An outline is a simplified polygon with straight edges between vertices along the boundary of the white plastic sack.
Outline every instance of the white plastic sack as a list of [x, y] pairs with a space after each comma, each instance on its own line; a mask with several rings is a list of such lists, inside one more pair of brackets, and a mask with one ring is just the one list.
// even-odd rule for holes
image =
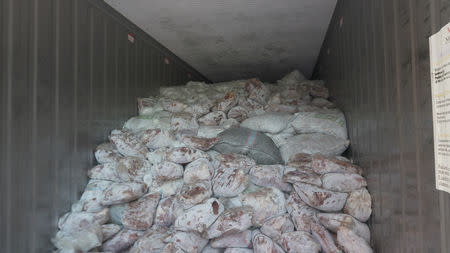
[[227, 81], [229, 82], [216, 83], [212, 85], [216, 91], [223, 95], [229, 92], [233, 91], [238, 97], [247, 95], [246, 94], [245, 87], [246, 83], [250, 80], [245, 80]]
[[160, 94], [162, 97], [169, 98], [175, 100], [182, 101], [195, 100], [195, 93], [197, 93], [197, 95], [203, 94], [208, 92], [210, 85], [204, 84], [206, 83], [193, 82], [189, 82], [187, 85], [179, 86], [164, 87], [160, 87]]
[[138, 109], [139, 115], [151, 115], [155, 113], [156, 112], [163, 111], [163, 108], [160, 102], [160, 98], [158, 97], [152, 97], [148, 98], [139, 98], [137, 99], [138, 105]]
[[177, 135], [190, 135], [194, 136], [197, 135], [198, 130], [199, 126], [197, 120], [194, 115], [193, 115], [189, 113], [174, 113], [171, 118], [171, 127], [170, 129]]
[[293, 85], [298, 84], [302, 81], [306, 80], [305, 76], [297, 70], [295, 70], [289, 73], [281, 79], [277, 81], [277, 84], [280, 85]]
[[[228, 89], [220, 89], [217, 84], [211, 85], [200, 82], [188, 82], [187, 84], [182, 86], [160, 87], [160, 95], [165, 98], [182, 102], [189, 105], [196, 104], [203, 99], [207, 98], [211, 100], [215, 100], [220, 98], [224, 96], [229, 91], [233, 90], [233, 87], [225, 87]], [[229, 82], [234, 84], [236, 82]], [[246, 83], [244, 82], [242, 86]]]
[[80, 231], [66, 232], [68, 231], [58, 231], [55, 237], [51, 240], [57, 248], [62, 250], [66, 250], [81, 251], [86, 252], [94, 248], [102, 245], [103, 237], [102, 230], [100, 225], [95, 223], [87, 227]]
[[159, 111], [151, 114], [134, 117], [130, 118], [124, 125], [123, 129], [128, 129], [134, 132], [142, 131], [150, 129], [159, 129], [166, 130], [170, 129], [171, 113], [166, 111]]
[[286, 113], [267, 113], [249, 118], [242, 122], [241, 127], [248, 128], [257, 131], [267, 132], [273, 134], [278, 133], [285, 129], [288, 125], [292, 117], [292, 114]]
[[248, 111], [248, 117], [251, 117], [263, 114], [265, 113], [264, 107], [265, 106], [251, 99], [244, 97], [240, 97], [239, 100], [238, 105], [242, 107]]
[[268, 99], [269, 99], [270, 93], [270, 88], [266, 86], [260, 81], [257, 79], [250, 79], [246, 84], [245, 88], [248, 94], [248, 98], [258, 102], [258, 103], [262, 104], [266, 104]]
[[297, 133], [323, 133], [336, 136], [343, 139], [347, 139], [347, 134], [346, 121], [344, 115], [341, 111], [337, 110], [319, 110], [321, 111], [305, 112], [301, 112], [295, 115], [295, 117], [292, 121], [291, 124]]
[[285, 163], [288, 163], [291, 158], [300, 153], [313, 154], [321, 154], [325, 156], [334, 156], [341, 155], [347, 148], [350, 142], [347, 140], [330, 135], [319, 133], [314, 133], [312, 134], [304, 134], [295, 136], [289, 139], [284, 145], [280, 147], [280, 152], [283, 159]]

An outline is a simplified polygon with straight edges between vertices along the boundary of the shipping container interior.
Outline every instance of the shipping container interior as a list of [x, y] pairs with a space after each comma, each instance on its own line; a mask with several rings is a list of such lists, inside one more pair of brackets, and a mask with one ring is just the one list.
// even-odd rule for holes
[[160, 86], [179, 85], [191, 80], [210, 82], [256, 77], [272, 82], [293, 69], [299, 69], [311, 78], [325, 80], [333, 99], [345, 113], [351, 144], [347, 155], [363, 168], [373, 200], [373, 214], [369, 223], [373, 234], [371, 244], [376, 252], [433, 252], [450, 253], [450, 195], [435, 189], [429, 53], [428, 38], [450, 21], [450, 0], [361, 0], [205, 1], [71, 0], [1, 0], [0, 5], [0, 246], [3, 252], [48, 252], [53, 248], [50, 239], [55, 233], [58, 217], [69, 210], [71, 205], [78, 199], [87, 182], [86, 171], [95, 164], [93, 153], [95, 147], [106, 140], [110, 130], [121, 127], [126, 119], [136, 114], [136, 98], [156, 94]]

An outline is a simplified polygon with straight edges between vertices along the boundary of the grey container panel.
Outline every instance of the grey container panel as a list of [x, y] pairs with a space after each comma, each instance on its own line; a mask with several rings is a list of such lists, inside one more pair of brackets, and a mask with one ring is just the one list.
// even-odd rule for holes
[[[160, 85], [176, 85], [191, 80], [207, 81], [208, 80], [109, 7], [100, 0], [62, 0], [58, 1], [44, 0], [35, 1], [15, 0], [0, 1], [0, 179], [0, 224], [2, 228], [0, 243], [3, 252], [48, 252], [52, 247], [50, 239], [55, 233], [57, 218], [70, 208], [70, 204], [78, 199], [87, 181], [86, 172], [94, 163], [93, 150], [99, 143], [105, 141], [110, 130], [121, 126], [126, 119], [136, 113], [136, 98], [156, 93]], [[127, 33], [135, 34], [135, 44], [129, 43]], [[170, 58], [170, 64], [165, 66], [164, 57]], [[191, 72], [191, 79], [186, 74]]]
[[376, 252], [450, 252], [450, 223], [449, 219], [450, 205], [450, 195], [435, 190], [433, 146], [428, 41], [429, 36], [450, 20], [449, 1], [389, 1], [339, 1], [329, 28], [315, 71], [315, 77], [326, 80], [333, 96], [346, 114], [351, 142], [350, 156], [363, 166], [369, 182], [369, 189], [373, 196], [374, 212], [371, 222], [373, 237], [372, 242]]
[[[6, 48], [6, 43], [5, 36], [0, 37], [0, 81], [6, 85], [0, 86], [0, 119], [2, 123], [8, 120], [6, 111], [7, 101], [7, 92], [8, 88], [5, 72], [6, 64], [5, 60], [6, 56], [6, 51], [3, 49]], [[7, 168], [5, 163], [6, 159], [6, 129], [7, 125], [3, 123], [0, 126], [0, 143], [2, 143], [0, 146], [0, 168]], [[1, 179], [0, 192], [4, 193], [4, 195], [0, 195], [0, 201], [5, 202], [6, 200], [6, 196], [7, 186], [3, 182]], [[7, 178], [7, 169], [0, 169], [0, 178]], [[2, 205], [0, 208], [0, 217], [6, 217], [6, 209]], [[0, 226], [6, 229], [6, 219], [0, 218]], [[0, 236], [0, 245], [6, 245], [6, 236]], [[3, 17], [5, 10], [4, 4], [0, 4], [0, 13]], [[0, 18], [0, 29], [4, 30], [5, 23], [3, 19], [4, 18]]]

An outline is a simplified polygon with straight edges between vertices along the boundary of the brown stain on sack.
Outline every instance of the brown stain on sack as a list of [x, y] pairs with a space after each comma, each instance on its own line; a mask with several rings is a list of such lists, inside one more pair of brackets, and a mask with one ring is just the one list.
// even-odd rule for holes
[[214, 215], [217, 215], [219, 210], [219, 203], [218, 205], [217, 201], [214, 201], [212, 204], [213, 211]]

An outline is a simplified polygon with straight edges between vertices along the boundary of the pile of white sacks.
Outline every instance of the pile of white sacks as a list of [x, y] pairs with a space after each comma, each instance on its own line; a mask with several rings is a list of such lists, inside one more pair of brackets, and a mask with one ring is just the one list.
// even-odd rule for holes
[[[373, 252], [369, 245], [370, 231], [365, 223], [371, 215], [371, 197], [366, 188], [366, 180], [361, 176], [362, 170], [340, 155], [349, 145], [344, 115], [328, 99], [328, 92], [322, 81], [307, 81], [297, 70], [273, 84], [266, 84], [254, 79], [209, 85], [190, 81], [186, 86], [161, 88], [158, 96], [138, 100], [139, 115], [128, 120], [123, 129], [112, 131], [108, 143], [101, 144], [94, 153], [99, 164], [87, 172], [90, 180], [79, 201], [73, 205], [71, 211], [60, 218], [58, 225], [59, 230], [53, 241], [59, 252], [128, 252], [132, 253], [155, 252], [225, 252], [229, 253], [266, 252], [334, 253], [338, 252], [359, 253]], [[259, 164], [249, 156], [232, 153], [227, 154], [214, 151], [215, 145], [221, 141], [221, 132], [242, 127], [265, 133], [281, 151], [280, 164]]]

